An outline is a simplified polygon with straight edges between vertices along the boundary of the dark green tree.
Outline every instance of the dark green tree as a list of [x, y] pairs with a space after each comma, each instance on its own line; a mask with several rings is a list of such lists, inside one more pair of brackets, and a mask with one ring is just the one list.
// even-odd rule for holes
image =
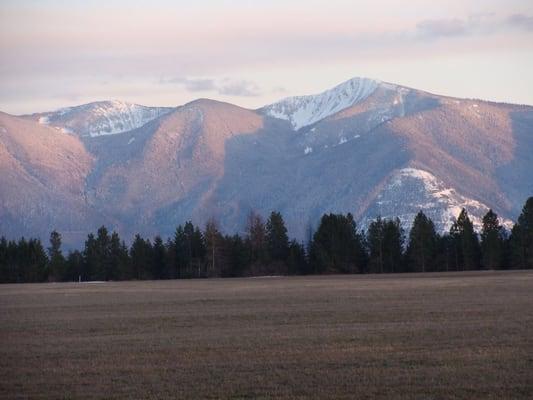
[[172, 243], [172, 250], [173, 257], [169, 257], [172, 263], [173, 277], [179, 279], [183, 277], [183, 272], [190, 263], [190, 250], [185, 232], [183, 226], [179, 225], [176, 230], [174, 235], [174, 239]]
[[0, 239], [0, 283], [6, 283], [11, 282], [10, 272], [8, 265], [8, 241], [3, 235]]
[[510, 253], [512, 266], [516, 268], [533, 268], [533, 197], [528, 198], [516, 223], [512, 229], [509, 241]]
[[269, 260], [274, 262], [278, 261], [282, 262], [286, 262], [289, 252], [289, 241], [284, 221], [282, 215], [278, 212], [272, 212], [266, 224], [266, 240]]
[[447, 233], [441, 236], [438, 236], [436, 246], [435, 271], [449, 271], [455, 269], [456, 265], [455, 253], [456, 253], [455, 239], [451, 235]]
[[467, 211], [463, 208], [459, 216], [452, 226], [450, 232], [450, 234], [454, 240], [455, 248], [454, 247], [455, 265], [457, 270], [471, 270], [478, 269], [480, 265], [480, 252], [478, 236], [474, 230], [473, 224], [468, 215]]
[[97, 245], [96, 240], [93, 233], [89, 233], [84, 248], [83, 252], [84, 264], [82, 269], [80, 272], [80, 277], [82, 281], [87, 281], [95, 279], [95, 273], [99, 268], [100, 259]]
[[364, 269], [364, 251], [362, 239], [356, 228], [356, 224], [352, 216], [349, 212], [346, 216], [341, 214], [327, 214], [322, 217], [318, 228], [314, 235], [310, 246], [309, 257], [313, 272], [318, 273], [325, 273], [336, 272], [349, 273], [362, 272]]
[[403, 248], [405, 240], [405, 235], [399, 219], [394, 219], [386, 220], [384, 226], [385, 248], [386, 257], [385, 258], [385, 271], [393, 273], [404, 271], [403, 258]]
[[84, 258], [82, 253], [77, 250], [69, 252], [66, 261], [66, 266], [67, 264], [66, 271], [67, 271], [66, 276], [66, 280], [71, 281], [77, 281], [81, 280], [84, 269]]
[[162, 239], [159, 235], [154, 238], [153, 249], [152, 253], [153, 257], [151, 265], [152, 267], [151, 275], [153, 279], [162, 279], [166, 278], [165, 274], [167, 257], [166, 254], [166, 249]]
[[250, 249], [251, 258], [252, 262], [256, 262], [262, 264], [266, 263], [267, 253], [266, 228], [262, 217], [252, 210], [248, 216], [246, 228], [246, 241]]
[[289, 275], [296, 275], [307, 274], [309, 273], [307, 260], [304, 245], [300, 243], [293, 239], [289, 244], [287, 263], [287, 269]]
[[223, 242], [223, 258], [220, 263], [221, 272], [221, 276], [226, 277], [237, 277], [245, 275], [246, 271], [251, 263], [251, 259], [250, 248], [239, 235], [236, 234], [232, 236], [225, 236]]
[[370, 223], [368, 227], [366, 238], [369, 256], [369, 267], [371, 272], [380, 273], [385, 272], [385, 261], [386, 257], [385, 250], [385, 222], [379, 215], [378, 218]]
[[483, 268], [492, 269], [500, 268], [504, 267], [505, 241], [504, 229], [500, 224], [497, 215], [490, 209], [483, 218], [482, 223], [481, 242], [482, 264]]
[[219, 230], [218, 223], [214, 218], [210, 218], [206, 224], [204, 235], [206, 250], [206, 276], [220, 276], [221, 271], [221, 267], [223, 248], [223, 237]]
[[60, 234], [55, 230], [51, 232], [49, 242], [50, 240], [50, 247], [48, 248], [49, 264], [49, 279], [53, 281], [63, 281], [68, 279], [67, 275], [66, 266], [66, 261], [62, 253], [61, 247], [62, 243], [62, 239]]
[[369, 265], [371, 272], [376, 272], [380, 273], [389, 272], [403, 272], [403, 256], [404, 232], [398, 219], [393, 220], [383, 219], [379, 217], [370, 223], [367, 234], [367, 244], [369, 252]]
[[152, 261], [152, 245], [149, 239], [143, 239], [138, 233], [135, 237], [130, 249], [130, 261], [133, 273], [133, 278], [138, 280], [151, 279]]
[[127, 246], [120, 238], [118, 232], [113, 232], [111, 235], [109, 247], [109, 256], [110, 258], [109, 263], [110, 267], [108, 271], [108, 278], [112, 280], [119, 280], [130, 279], [134, 276], [131, 268]]
[[437, 245], [438, 237], [433, 223], [421, 210], [415, 217], [409, 236], [409, 241], [406, 253], [407, 258], [408, 270], [413, 271], [425, 272], [435, 268], [434, 264], [437, 253]]

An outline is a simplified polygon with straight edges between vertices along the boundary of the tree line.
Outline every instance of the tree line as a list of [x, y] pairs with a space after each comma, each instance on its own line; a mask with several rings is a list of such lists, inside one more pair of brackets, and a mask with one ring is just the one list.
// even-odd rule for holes
[[325, 214], [306, 246], [298, 241], [289, 239], [282, 215], [273, 211], [265, 222], [259, 214], [253, 212], [248, 216], [245, 236], [222, 234], [215, 219], [209, 220], [203, 230], [189, 222], [178, 226], [173, 236], [165, 241], [159, 235], [151, 240], [137, 234], [129, 248], [116, 232], [109, 232], [105, 225], [87, 236], [83, 250], [75, 250], [63, 255], [61, 234], [55, 230], [51, 233], [47, 250], [39, 239], [9, 241], [4, 237], [0, 238], [0, 282], [91, 281], [166, 279], [274, 275], [294, 275], [344, 273], [389, 273], [521, 268], [533, 268], [533, 197], [529, 197], [510, 233], [506, 231], [493, 211], [489, 210], [483, 218], [481, 233], [477, 234], [467, 212], [463, 209], [448, 233], [441, 235], [436, 232], [434, 222], [421, 211], [417, 214], [407, 237], [398, 219], [376, 219], [370, 223], [366, 231], [358, 230], [352, 214]]

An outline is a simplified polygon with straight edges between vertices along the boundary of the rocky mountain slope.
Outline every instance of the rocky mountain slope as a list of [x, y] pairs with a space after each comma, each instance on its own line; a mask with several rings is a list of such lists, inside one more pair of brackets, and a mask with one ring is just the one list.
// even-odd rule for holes
[[247, 215], [252, 209], [266, 216], [273, 209], [283, 212], [291, 235], [304, 240], [324, 212], [352, 212], [363, 227], [373, 218], [399, 216], [407, 229], [420, 208], [432, 217], [440, 230], [447, 230], [462, 207], [467, 207], [478, 227], [484, 213], [491, 207], [501, 215], [507, 225], [517, 216], [525, 199], [533, 193], [533, 107], [445, 97], [378, 81], [355, 78], [321, 94], [286, 99], [258, 110], [250, 110], [211, 100], [198, 100], [177, 108], [153, 108], [112, 103], [94, 103], [49, 113], [18, 117], [0, 114], [0, 162], [2, 166], [0, 201], [0, 231], [13, 235], [46, 235], [50, 229], [60, 229], [68, 242], [80, 242], [78, 232], [87, 232], [105, 224], [127, 236], [134, 233], [170, 235], [177, 225], [189, 219], [201, 225], [210, 217], [216, 217], [226, 232], [241, 232]]

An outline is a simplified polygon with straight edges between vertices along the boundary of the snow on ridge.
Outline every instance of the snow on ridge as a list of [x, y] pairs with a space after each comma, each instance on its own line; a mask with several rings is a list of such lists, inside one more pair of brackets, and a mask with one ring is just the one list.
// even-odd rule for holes
[[[482, 225], [482, 218], [490, 208], [486, 205], [476, 200], [461, 195], [453, 188], [448, 187], [434, 175], [426, 171], [415, 168], [403, 168], [396, 172], [382, 193], [377, 197], [375, 215], [370, 215], [363, 221], [363, 225], [368, 225], [369, 221], [379, 215], [383, 217], [399, 217], [404, 229], [409, 230], [418, 211], [422, 210], [435, 224], [437, 231], [442, 232], [448, 232], [464, 207], [467, 211], [476, 231], [480, 232]], [[513, 224], [511, 220], [500, 218], [500, 223], [508, 230], [512, 228]]]
[[305, 127], [354, 105], [364, 100], [374, 92], [382, 82], [366, 78], [354, 78], [330, 89], [318, 94], [312, 95], [289, 97], [278, 102], [264, 107], [263, 110], [267, 115], [280, 119], [288, 120], [295, 130]]
[[93, 137], [123, 133], [140, 127], [152, 120], [171, 111], [173, 108], [154, 107], [150, 107], [114, 100], [112, 101], [106, 101], [96, 102], [78, 106], [63, 108], [46, 114], [38, 119], [40, 123], [54, 126], [68, 130], [82, 136], [88, 136]]

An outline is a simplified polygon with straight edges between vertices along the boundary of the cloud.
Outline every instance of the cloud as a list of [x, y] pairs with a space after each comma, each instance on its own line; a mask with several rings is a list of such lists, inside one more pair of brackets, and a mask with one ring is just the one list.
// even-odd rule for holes
[[533, 31], [533, 17], [522, 14], [514, 14], [504, 18], [498, 18], [493, 14], [474, 14], [464, 19], [455, 18], [447, 19], [440, 19], [422, 20], [416, 26], [416, 34], [419, 38], [426, 39], [445, 37], [464, 36], [476, 34], [488, 34], [513, 29], [529, 31]]
[[208, 78], [175, 77], [170, 79], [164, 78], [160, 78], [160, 84], [175, 84], [183, 86], [184, 89], [190, 92], [213, 92], [221, 95], [247, 97], [261, 96], [262, 92], [257, 84], [253, 82], [245, 80], [235, 80], [228, 78], [226, 78], [219, 80]]
[[458, 19], [440, 19], [436, 20], [425, 20], [418, 23], [416, 27], [417, 33], [422, 36], [427, 37], [434, 37], [457, 36], [463, 35], [467, 33], [468, 29], [466, 21]]
[[218, 88], [218, 93], [223, 95], [238, 96], [249, 97], [258, 96], [262, 94], [258, 86], [254, 83], [249, 81], [243, 80], [233, 81], [229, 80], [224, 83]]
[[515, 28], [519, 28], [524, 29], [528, 31], [533, 31], [533, 16], [529, 16], [522, 14], [516, 14], [509, 16], [505, 21], [508, 26]]

